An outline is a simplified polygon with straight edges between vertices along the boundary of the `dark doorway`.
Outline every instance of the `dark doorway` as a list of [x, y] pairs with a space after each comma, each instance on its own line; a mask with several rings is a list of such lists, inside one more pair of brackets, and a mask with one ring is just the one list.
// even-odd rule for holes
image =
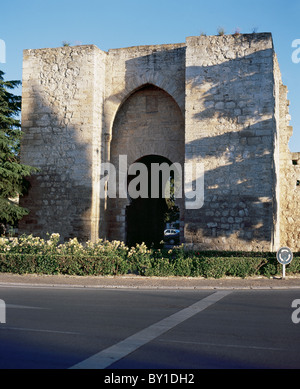
[[[171, 163], [166, 157], [154, 155], [148, 155], [135, 162], [143, 163], [147, 167], [148, 175], [148, 194], [147, 198], [137, 197], [130, 200], [130, 204], [126, 209], [126, 218], [127, 244], [129, 247], [133, 246], [137, 243], [141, 244], [143, 241], [148, 247], [152, 247], [156, 248], [161, 247], [161, 243], [164, 238], [164, 232], [167, 213], [175, 210], [173, 209], [170, 211], [170, 205], [168, 200], [162, 195], [164, 192], [162, 176], [159, 176], [159, 194], [158, 198], [151, 198], [151, 182], [152, 164], [158, 164], [167, 163], [170, 167]], [[138, 174], [135, 176], [128, 176], [128, 186], [132, 179], [138, 176]]]

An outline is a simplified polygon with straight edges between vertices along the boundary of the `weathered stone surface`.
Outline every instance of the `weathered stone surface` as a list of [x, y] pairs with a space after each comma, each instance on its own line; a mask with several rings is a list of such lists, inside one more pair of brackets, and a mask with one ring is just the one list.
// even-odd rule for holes
[[126, 155], [130, 164], [147, 155], [159, 155], [175, 163], [203, 162], [205, 171], [204, 204], [202, 208], [194, 210], [185, 209], [183, 198], [178, 200], [183, 241], [188, 245], [203, 249], [238, 250], [275, 250], [283, 244], [300, 251], [299, 203], [300, 154], [289, 152], [288, 142], [292, 132], [289, 122], [287, 90], [282, 83], [271, 34], [258, 34], [188, 37], [185, 43], [165, 45], [142, 46], [102, 51], [93, 45], [24, 51], [22, 114], [22, 126], [25, 133], [22, 144], [22, 162], [40, 167], [40, 172], [31, 179], [32, 189], [20, 202], [32, 212], [20, 222], [20, 231], [40, 235], [57, 231], [66, 239], [75, 236], [81, 239], [95, 239], [99, 237], [124, 240], [126, 236], [126, 208], [129, 199], [100, 199], [100, 168], [102, 163], [110, 161], [117, 167], [119, 155]]

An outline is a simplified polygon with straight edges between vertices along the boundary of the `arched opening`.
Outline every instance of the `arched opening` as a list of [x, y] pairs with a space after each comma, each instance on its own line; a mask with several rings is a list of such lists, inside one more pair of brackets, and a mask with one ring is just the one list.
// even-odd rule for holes
[[[174, 181], [175, 173], [171, 161], [162, 156], [156, 155], [148, 155], [139, 159], [136, 164], [135, 174], [129, 174], [127, 180], [130, 203], [126, 208], [126, 242], [128, 246], [134, 246], [135, 244], [144, 242], [149, 247], [160, 247], [164, 239], [164, 231], [168, 223], [179, 223], [179, 207], [175, 204]], [[171, 243], [179, 243], [179, 237]], [[146, 168], [141, 170], [141, 163]]]
[[[184, 118], [178, 104], [167, 92], [153, 85], [146, 84], [132, 93], [120, 106], [114, 120], [111, 139], [109, 143], [109, 161], [116, 169], [116, 178], [118, 182], [120, 172], [127, 169], [136, 162], [141, 162], [148, 166], [152, 163], [174, 163], [184, 166], [185, 147], [184, 130]], [[117, 193], [116, 198], [109, 198], [107, 202], [107, 209], [105, 214], [106, 236], [109, 240], [120, 240], [133, 244], [143, 241], [157, 244], [163, 239], [164, 219], [166, 208], [166, 199], [159, 198], [155, 199], [151, 198], [147, 199], [143, 198], [135, 199], [130, 195], [123, 197]], [[179, 198], [175, 203], [180, 209], [180, 221], [181, 237], [183, 236], [184, 212], [183, 200]], [[125, 156], [126, 162], [122, 162], [120, 167], [120, 156]]]

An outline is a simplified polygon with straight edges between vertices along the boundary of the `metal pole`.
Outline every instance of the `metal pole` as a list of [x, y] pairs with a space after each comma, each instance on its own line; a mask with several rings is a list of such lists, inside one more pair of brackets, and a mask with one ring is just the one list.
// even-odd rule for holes
[[285, 279], [285, 266], [287, 265], [283, 264], [283, 277], [281, 278]]

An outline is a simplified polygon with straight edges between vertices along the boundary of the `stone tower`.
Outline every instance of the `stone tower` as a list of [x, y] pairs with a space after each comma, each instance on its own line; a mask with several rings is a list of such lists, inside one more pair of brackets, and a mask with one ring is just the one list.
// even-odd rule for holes
[[130, 196], [100, 197], [101, 166], [108, 161], [116, 167], [116, 177], [120, 178], [120, 156], [127, 157], [123, 161], [128, 169], [136, 161], [167, 161], [172, 164], [201, 163], [204, 167], [204, 202], [200, 209], [187, 209], [184, 197], [176, 200], [180, 215], [181, 242], [196, 249], [273, 251], [284, 245], [300, 251], [299, 235], [300, 231], [298, 204], [300, 199], [300, 153], [289, 153], [288, 142], [293, 130], [289, 126], [287, 90], [282, 84], [271, 33], [188, 37], [185, 43], [134, 47], [102, 51], [94, 45], [25, 50], [23, 65], [22, 125], [24, 133], [21, 151], [22, 162], [41, 168], [39, 173], [32, 176], [30, 193], [21, 199], [21, 204], [31, 211], [19, 224], [20, 232], [43, 236], [47, 233], [58, 232], [64, 240], [75, 236], [82, 240], [95, 240], [99, 238], [126, 240], [130, 232], [141, 222], [129, 215], [148, 213], [145, 229], [158, 222], [159, 213], [149, 204], [143, 208], [132, 207]]

